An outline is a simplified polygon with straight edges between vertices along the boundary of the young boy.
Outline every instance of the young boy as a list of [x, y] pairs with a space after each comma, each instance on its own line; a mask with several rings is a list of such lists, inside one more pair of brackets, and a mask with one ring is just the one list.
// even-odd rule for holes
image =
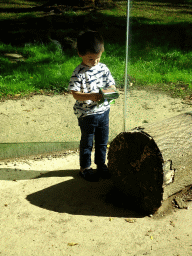
[[[70, 80], [68, 89], [71, 91], [76, 101], [74, 107], [74, 112], [78, 119], [78, 123], [81, 129], [80, 152], [80, 176], [89, 181], [98, 181], [99, 177], [106, 178], [110, 178], [110, 174], [105, 163], [109, 129], [109, 116], [110, 106], [107, 100], [103, 104], [99, 105], [97, 102], [103, 98], [99, 92], [99, 88], [106, 88], [112, 85], [115, 89], [115, 82], [109, 70], [105, 64], [99, 63], [102, 54], [104, 50], [104, 44], [102, 36], [97, 31], [88, 31], [79, 35], [77, 39], [77, 46], [78, 54], [82, 59], [82, 63], [76, 67]], [[95, 138], [95, 163], [97, 166], [97, 173], [94, 173], [91, 168], [91, 155], [94, 136]]]

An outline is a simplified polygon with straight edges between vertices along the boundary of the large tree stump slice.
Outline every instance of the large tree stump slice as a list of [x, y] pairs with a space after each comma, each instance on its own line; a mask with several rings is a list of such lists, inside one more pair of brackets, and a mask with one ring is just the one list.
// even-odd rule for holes
[[137, 206], [144, 211], [150, 213], [154, 213], [161, 205], [164, 200], [192, 184], [192, 113], [190, 112], [175, 117], [164, 120], [158, 123], [146, 124], [142, 127], [138, 127], [129, 132], [120, 133], [110, 144], [108, 155], [108, 167], [110, 171], [114, 185], [129, 197], [133, 199]]

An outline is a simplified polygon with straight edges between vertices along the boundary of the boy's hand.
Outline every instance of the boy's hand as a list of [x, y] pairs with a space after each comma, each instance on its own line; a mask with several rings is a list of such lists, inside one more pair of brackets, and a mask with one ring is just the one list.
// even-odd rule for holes
[[92, 94], [93, 99], [92, 100], [96, 102], [101, 100], [103, 98], [102, 94], [98, 93], [94, 93], [96, 94]]
[[77, 100], [82, 101], [91, 100], [96, 102], [102, 99], [103, 95], [102, 97], [102, 94], [98, 93], [84, 93], [73, 91], [72, 90], [73, 97]]
[[115, 85], [112, 85], [107, 88], [110, 88], [116, 90], [116, 89]]

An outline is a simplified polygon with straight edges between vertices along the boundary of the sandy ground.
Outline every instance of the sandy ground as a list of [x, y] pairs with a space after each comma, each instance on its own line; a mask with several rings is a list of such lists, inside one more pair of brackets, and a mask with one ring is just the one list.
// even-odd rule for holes
[[[72, 255], [90, 256], [95, 255], [122, 256], [126, 255], [179, 256], [192, 256], [192, 202], [188, 201], [186, 210], [172, 207], [165, 213], [160, 211], [157, 216], [143, 216], [133, 210], [131, 206], [127, 210], [118, 203], [118, 197], [114, 201], [113, 183], [109, 180], [101, 180], [95, 183], [86, 182], [79, 177], [79, 157], [77, 151], [63, 153], [59, 155], [48, 155], [43, 158], [39, 157], [32, 157], [0, 161], [0, 248], [0, 255], [7, 256], [57, 255], [67, 256]], [[10, 100], [0, 103], [0, 122], [1, 143], [39, 141], [65, 141], [78, 140], [80, 136], [76, 118], [74, 117], [72, 108], [74, 101], [71, 95], [63, 96], [64, 95], [53, 96], [37, 95], [28, 99]], [[166, 95], [152, 92], [132, 90], [128, 94], [127, 127], [129, 129], [139, 126], [146, 122], [151, 122], [160, 120], [192, 110], [191, 102], [187, 102], [180, 99], [174, 99]], [[123, 92], [111, 109], [110, 118], [111, 137], [122, 131], [123, 123]]]
[[[0, 143], [41, 142], [53, 142], [80, 141], [80, 132], [76, 118], [73, 112], [73, 106], [75, 101], [70, 93], [66, 95], [49, 96], [43, 95], [36, 95], [29, 98], [12, 100], [8, 100], [4, 102], [0, 102], [0, 135], [1, 133]], [[172, 98], [165, 94], [160, 94], [157, 92], [142, 90], [136, 90], [132, 89], [127, 93], [126, 116], [126, 129], [128, 130], [146, 123], [154, 122], [178, 115], [178, 114], [192, 110], [192, 101], [187, 101], [176, 98]], [[124, 125], [124, 95], [123, 91], [120, 91], [120, 98], [116, 100], [115, 104], [111, 105], [110, 118], [110, 137], [113, 137], [123, 131]]]

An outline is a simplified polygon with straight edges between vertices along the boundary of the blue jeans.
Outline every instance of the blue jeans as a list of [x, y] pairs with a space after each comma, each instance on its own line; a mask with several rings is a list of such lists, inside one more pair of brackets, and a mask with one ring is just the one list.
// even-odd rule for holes
[[83, 168], [87, 168], [91, 166], [91, 154], [93, 146], [93, 140], [95, 136], [95, 164], [98, 165], [102, 165], [105, 163], [108, 138], [109, 132], [109, 109], [102, 114], [99, 114], [91, 115], [77, 119], [81, 130], [80, 152], [80, 166]]

